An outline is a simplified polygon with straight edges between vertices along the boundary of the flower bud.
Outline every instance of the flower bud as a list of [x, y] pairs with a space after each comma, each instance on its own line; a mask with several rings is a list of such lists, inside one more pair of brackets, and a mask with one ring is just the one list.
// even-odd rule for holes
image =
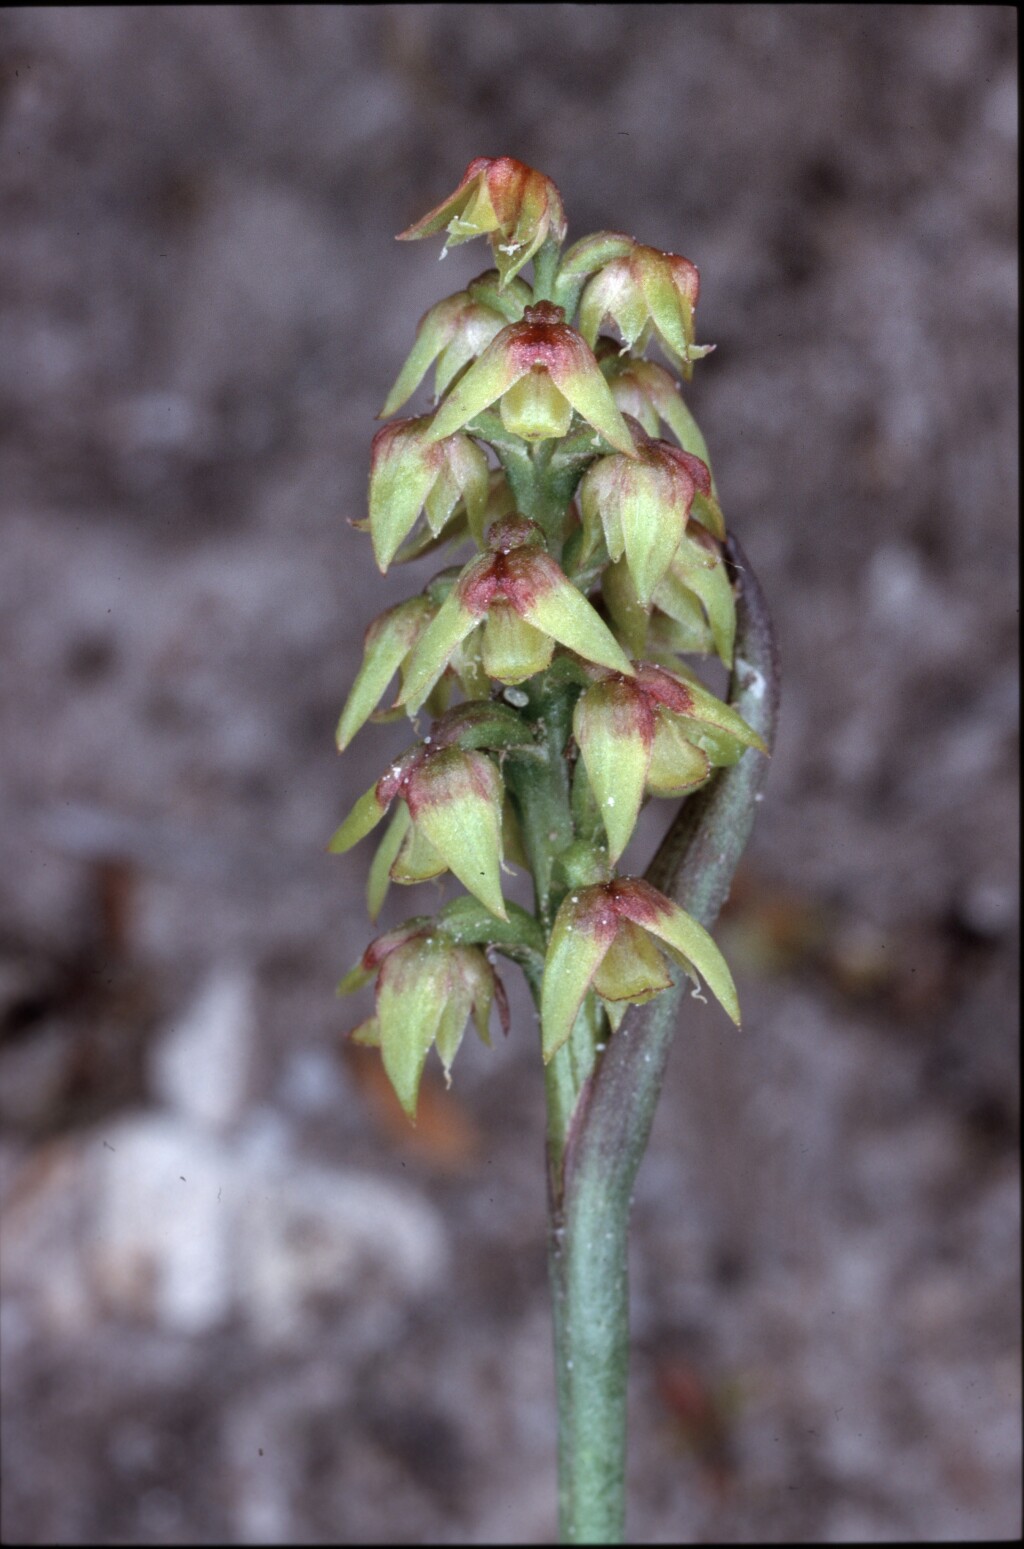
[[708, 353], [711, 347], [694, 345], [694, 312], [699, 292], [699, 276], [696, 267], [683, 257], [636, 244], [628, 255], [612, 259], [588, 282], [580, 303], [580, 330], [592, 347], [606, 321], [617, 326], [627, 348], [643, 350], [653, 334], [688, 378], [692, 373], [692, 362]]
[[593, 355], [581, 336], [565, 322], [562, 309], [544, 301], [526, 308], [523, 319], [502, 329], [442, 403], [432, 423], [431, 438], [449, 437], [498, 400], [505, 427], [531, 441], [563, 436], [568, 431], [573, 409], [614, 448], [628, 456], [634, 455], [632, 438]]
[[373, 439], [369, 488], [369, 523], [376, 561], [384, 573], [423, 510], [432, 535], [440, 534], [460, 502], [464, 502], [470, 527], [481, 519], [489, 493], [489, 469], [485, 453], [468, 436], [459, 434], [440, 439], [433, 435], [430, 416], [395, 421], [379, 430]]
[[688, 914], [643, 879], [621, 878], [571, 892], [564, 900], [553, 923], [545, 965], [541, 1001], [543, 1059], [548, 1062], [569, 1038], [576, 1017], [591, 986], [608, 1003], [641, 1003], [666, 988], [671, 981], [662, 952], [650, 938], [656, 938], [695, 981], [701, 976], [733, 1021], [739, 1026], [739, 1005], [729, 968], [710, 935]]
[[665, 442], [652, 439], [637, 425], [636, 456], [629, 458], [616, 454], [596, 460], [581, 481], [579, 496], [586, 539], [585, 548], [592, 549], [602, 527], [609, 554], [613, 562], [624, 556], [643, 608], [649, 607], [658, 584], [666, 574], [683, 535], [696, 492], [710, 493], [710, 474], [703, 461]]
[[399, 240], [415, 240], [447, 229], [446, 249], [482, 235], [488, 235], [503, 285], [507, 285], [533, 257], [547, 237], [562, 243], [567, 229], [561, 197], [555, 184], [547, 177], [515, 159], [478, 157], [471, 161], [458, 187], [438, 206], [399, 235]]
[[[430, 307], [418, 325], [415, 343], [378, 417], [386, 418], [398, 411], [417, 389], [430, 367], [435, 362], [435, 395], [440, 397], [470, 362], [477, 358], [508, 321], [507, 315], [485, 304], [469, 288]], [[512, 281], [505, 294], [516, 303], [520, 317], [530, 297], [529, 289], [522, 281]]]

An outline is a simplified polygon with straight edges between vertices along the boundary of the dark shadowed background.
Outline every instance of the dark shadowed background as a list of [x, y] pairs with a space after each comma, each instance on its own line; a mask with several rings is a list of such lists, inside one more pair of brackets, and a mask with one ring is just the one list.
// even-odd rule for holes
[[[371, 617], [429, 575], [429, 561], [379, 579], [359, 518], [374, 418], [426, 307], [489, 265], [486, 247], [396, 246], [391, 237], [454, 186], [471, 156], [514, 154], [557, 180], [575, 236], [608, 226], [691, 257], [703, 272], [698, 337], [717, 343], [688, 395], [709, 440], [725, 509], [775, 605], [785, 672], [782, 732], [758, 826], [720, 931], [746, 1007], [740, 1035], [710, 1008], [689, 1005], [634, 1205], [631, 1532], [635, 1539], [780, 1542], [1014, 1536], [1020, 1531], [1019, 1194], [1017, 1159], [1016, 37], [1011, 7], [584, 5], [8, 10], [0, 19], [0, 605], [2, 736], [0, 1146], [3, 1200], [3, 1538], [30, 1543], [544, 1542], [554, 1530], [554, 1413], [543, 1239], [542, 1088], [534, 1030], [520, 996], [512, 1036], [494, 1051], [465, 1046], [450, 1095], [433, 1079], [416, 1132], [396, 1120], [376, 1064], [340, 1039], [356, 1015], [332, 990], [370, 936], [361, 898], [370, 845], [339, 861], [323, 853], [333, 826], [408, 734], [369, 726], [339, 761], [332, 734]], [[390, 900], [388, 919], [433, 906], [425, 889]], [[663, 804], [636, 847], [640, 865], [669, 809]]]

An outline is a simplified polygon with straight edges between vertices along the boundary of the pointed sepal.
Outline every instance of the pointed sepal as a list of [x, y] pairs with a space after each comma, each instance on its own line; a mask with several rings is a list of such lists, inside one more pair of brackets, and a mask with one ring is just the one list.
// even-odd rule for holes
[[493, 761], [482, 753], [446, 747], [423, 761], [410, 776], [405, 793], [415, 825], [465, 887], [501, 920], [508, 919], [499, 883], [502, 855], [502, 782]]
[[427, 597], [422, 595], [407, 600], [388, 610], [371, 623], [366, 633], [363, 659], [338, 723], [336, 738], [339, 751], [343, 751], [380, 702], [388, 686], [426, 627], [435, 609]]
[[622, 854], [634, 831], [644, 792], [655, 733], [655, 715], [645, 696], [630, 682], [612, 678], [592, 685], [578, 698], [573, 717], [573, 729], [608, 839], [608, 860], [613, 866]]
[[602, 888], [587, 888], [568, 895], [557, 912], [552, 928], [545, 963], [541, 999], [542, 1055], [547, 1064], [567, 1041], [591, 983], [617, 932], [618, 920], [613, 910], [604, 903]]
[[730, 971], [720, 950], [708, 932], [680, 906], [642, 879], [622, 879], [613, 884], [616, 896], [616, 906], [620, 914], [664, 942], [682, 957], [703, 980], [735, 1024], [740, 1026], [740, 1012], [736, 988]]

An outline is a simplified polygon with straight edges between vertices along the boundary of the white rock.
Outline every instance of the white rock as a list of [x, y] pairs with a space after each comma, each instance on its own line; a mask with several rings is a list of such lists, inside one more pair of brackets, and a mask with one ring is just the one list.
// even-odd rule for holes
[[237, 1191], [234, 1161], [219, 1139], [173, 1115], [148, 1114], [123, 1121], [94, 1161], [97, 1191], [96, 1226], [87, 1245], [89, 1275], [100, 1303], [111, 1310], [153, 1321], [169, 1329], [185, 1333], [202, 1333], [224, 1320], [231, 1309], [233, 1283], [230, 1243], [231, 1212], [223, 1208], [224, 1189]]
[[255, 1026], [254, 995], [251, 975], [239, 968], [220, 967], [212, 973], [183, 1015], [158, 1039], [150, 1059], [150, 1075], [154, 1093], [164, 1104], [203, 1126], [214, 1130], [232, 1125], [244, 1111], [249, 1084]]

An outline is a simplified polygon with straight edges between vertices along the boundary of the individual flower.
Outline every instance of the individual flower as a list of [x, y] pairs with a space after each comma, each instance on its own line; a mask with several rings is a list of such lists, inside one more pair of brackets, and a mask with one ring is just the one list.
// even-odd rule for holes
[[434, 434], [431, 416], [398, 420], [381, 428], [373, 438], [369, 487], [369, 524], [377, 565], [384, 573], [423, 510], [432, 535], [440, 534], [461, 501], [471, 524], [481, 519], [489, 495], [489, 466], [483, 450], [465, 434], [450, 434], [441, 439]]
[[[448, 869], [446, 860], [426, 837], [422, 827], [414, 824], [406, 800], [395, 801], [391, 815], [368, 870], [366, 893], [369, 916], [376, 921], [391, 883], [410, 884], [431, 880]], [[533, 731], [521, 717], [503, 702], [476, 699], [446, 711], [436, 720], [423, 744], [436, 750], [453, 745], [464, 749], [517, 750], [521, 753], [534, 745]], [[514, 813], [506, 795], [502, 809], [502, 868], [507, 869], [505, 862], [528, 867]]]
[[423, 702], [457, 648], [478, 626], [483, 625], [482, 664], [488, 676], [513, 685], [545, 669], [551, 661], [556, 641], [587, 660], [630, 675], [632, 670], [627, 657], [595, 610], [544, 549], [541, 528], [520, 516], [493, 523], [487, 538], [491, 551], [466, 565], [441, 608], [421, 636], [407, 665], [405, 683], [399, 700], [412, 715]]
[[693, 361], [706, 355], [712, 347], [694, 345], [694, 314], [699, 292], [699, 273], [688, 259], [636, 243], [627, 255], [611, 259], [590, 279], [582, 295], [580, 305], [580, 330], [592, 347], [605, 323], [612, 322], [618, 329], [627, 348], [644, 350], [653, 335], [689, 379]]
[[735, 598], [721, 546], [711, 534], [697, 524], [691, 524], [680, 543], [667, 572], [654, 594], [654, 602], [657, 609], [680, 624], [686, 624], [693, 616], [695, 604], [702, 608], [710, 627], [714, 648], [725, 665], [731, 667], [736, 625]]
[[568, 432], [574, 410], [613, 447], [631, 457], [634, 443], [592, 352], [579, 333], [566, 323], [562, 309], [544, 301], [527, 308], [521, 321], [504, 326], [453, 389], [435, 414], [430, 436], [433, 440], [450, 436], [498, 400], [501, 420], [507, 430], [530, 441], [563, 437]]
[[430, 742], [420, 743], [397, 760], [382, 777], [361, 796], [329, 842], [330, 853], [344, 853], [375, 828], [398, 797], [405, 802], [411, 822], [409, 832], [400, 835], [406, 856], [404, 881], [422, 880], [448, 869], [499, 919], [507, 919], [500, 880], [503, 851], [503, 785], [496, 765], [483, 751]]
[[622, 354], [613, 341], [604, 336], [597, 341], [595, 353], [617, 404], [623, 414], [637, 420], [649, 436], [657, 437], [663, 424], [672, 432], [682, 449], [696, 456], [711, 469], [706, 441], [697, 423], [680, 394], [674, 376], [658, 363]]
[[343, 979], [338, 992], [347, 994], [376, 976], [374, 1016], [352, 1032], [355, 1042], [380, 1048], [385, 1071], [408, 1117], [415, 1119], [420, 1081], [430, 1047], [436, 1046], [449, 1084], [451, 1067], [471, 1015], [481, 1040], [488, 1045], [491, 1006], [496, 1000], [502, 1025], [508, 1031], [508, 1011], [502, 983], [480, 947], [459, 945], [435, 921], [414, 920], [371, 943], [358, 966]]
[[618, 453], [595, 460], [588, 469], [579, 487], [579, 498], [585, 536], [584, 553], [592, 551], [602, 527], [609, 555], [614, 562], [624, 556], [643, 608], [650, 605], [655, 589], [667, 572], [684, 533], [696, 495], [711, 496], [710, 472], [702, 460], [666, 442], [651, 438], [634, 422], [636, 455], [628, 458]]
[[567, 228], [560, 192], [549, 178], [511, 157], [479, 157], [470, 162], [457, 189], [428, 214], [398, 235], [400, 240], [414, 240], [447, 230], [445, 249], [484, 235], [488, 236], [503, 286], [509, 283], [533, 257], [548, 236], [558, 243], [563, 242]]
[[587, 687], [577, 700], [573, 720], [573, 731], [608, 838], [608, 861], [614, 865], [632, 837], [644, 794], [674, 797], [695, 789], [707, 779], [713, 767], [735, 763], [748, 746], [766, 751], [761, 739], [736, 712], [694, 680], [682, 680], [657, 665], [639, 661], [631, 678], [609, 673]]
[[663, 953], [652, 938], [664, 945], [671, 959], [696, 981], [701, 977], [737, 1026], [741, 1020], [735, 986], [725, 960], [708, 932], [679, 906], [641, 878], [620, 878], [574, 890], [565, 898], [554, 920], [545, 964], [541, 998], [542, 1052], [547, 1063], [568, 1040], [576, 1017], [591, 986], [612, 1009], [624, 1003], [643, 1003], [670, 985], [671, 978]]
[[[447, 597], [459, 573], [457, 566], [436, 574], [421, 594], [396, 605], [375, 618], [365, 632], [363, 659], [339, 719], [336, 734], [337, 750], [344, 751], [368, 718], [391, 719], [402, 713], [398, 705], [382, 711], [378, 707], [392, 678], [399, 673], [402, 688], [414, 646]], [[447, 708], [446, 692], [457, 682], [468, 699], [489, 695], [490, 682], [472, 641], [454, 651], [444, 677], [435, 684], [427, 704], [432, 714], [439, 714]], [[508, 509], [509, 491], [493, 480], [487, 511], [497, 513]]]
[[[419, 322], [414, 345], [378, 417], [386, 418], [398, 411], [413, 394], [435, 361], [434, 395], [441, 397], [463, 369], [479, 355], [508, 322], [507, 314], [487, 305], [475, 295], [472, 286], [432, 306]], [[530, 289], [521, 281], [511, 281], [505, 295], [518, 302], [519, 317], [530, 298]]]
[[653, 592], [653, 608], [644, 606], [624, 558], [605, 567], [600, 578], [603, 604], [617, 635], [633, 657], [649, 655], [661, 648], [675, 652], [717, 653], [725, 665], [731, 667], [736, 625], [735, 597], [720, 544], [701, 525], [691, 522], [679, 543], [667, 571]]
[[365, 634], [363, 659], [339, 719], [336, 735], [337, 749], [342, 752], [379, 704], [391, 680], [400, 669], [437, 608], [426, 594], [421, 594], [388, 609], [371, 622]]

